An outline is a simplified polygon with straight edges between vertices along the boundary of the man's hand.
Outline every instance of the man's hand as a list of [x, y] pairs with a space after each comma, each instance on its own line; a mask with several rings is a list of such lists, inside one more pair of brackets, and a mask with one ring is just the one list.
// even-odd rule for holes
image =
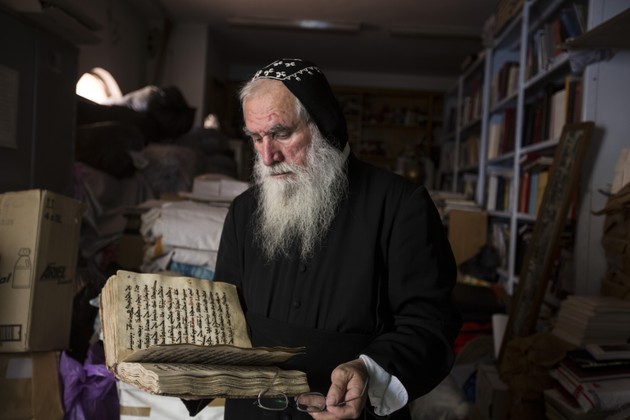
[[318, 413], [310, 413], [313, 418], [322, 420], [333, 419], [355, 419], [359, 417], [365, 405], [367, 398], [367, 387], [369, 376], [365, 365], [361, 359], [357, 359], [340, 365], [334, 369], [331, 375], [331, 386], [326, 397], [326, 402], [327, 406], [326, 411]]

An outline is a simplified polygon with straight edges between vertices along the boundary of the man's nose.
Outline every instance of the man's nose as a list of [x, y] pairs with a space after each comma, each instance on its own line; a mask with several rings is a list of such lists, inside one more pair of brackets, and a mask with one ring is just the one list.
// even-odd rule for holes
[[271, 166], [275, 163], [283, 161], [283, 156], [278, 146], [277, 142], [273, 141], [269, 137], [265, 136], [262, 140], [261, 151], [260, 151], [263, 163], [267, 166]]

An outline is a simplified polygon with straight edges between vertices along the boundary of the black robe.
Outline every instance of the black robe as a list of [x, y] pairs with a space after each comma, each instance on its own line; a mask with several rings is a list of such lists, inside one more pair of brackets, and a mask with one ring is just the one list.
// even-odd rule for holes
[[[292, 359], [282, 367], [306, 371], [311, 389], [326, 394], [330, 385], [330, 374], [336, 366], [365, 354], [402, 382], [409, 394], [409, 401], [430, 391], [449, 373], [453, 359], [452, 345], [460, 327], [460, 317], [449, 298], [456, 279], [456, 265], [439, 215], [425, 188], [394, 174], [363, 163], [350, 154], [348, 161], [349, 194], [339, 205], [337, 215], [328, 232], [322, 232], [322, 241], [314, 256], [305, 261], [295, 255], [269, 263], [256, 245], [253, 235], [254, 214], [257, 203], [257, 188], [253, 187], [235, 199], [225, 220], [214, 279], [232, 283], [238, 287], [253, 346], [306, 346], [306, 354]], [[252, 405], [252, 400], [227, 400], [225, 420], [264, 418], [311, 418], [296, 412], [270, 413]], [[408, 408], [395, 412], [390, 418], [409, 418]]]

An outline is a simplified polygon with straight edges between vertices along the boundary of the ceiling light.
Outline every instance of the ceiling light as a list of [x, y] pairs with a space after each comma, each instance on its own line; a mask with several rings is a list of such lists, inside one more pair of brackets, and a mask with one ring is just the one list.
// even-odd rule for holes
[[401, 25], [403, 24], [390, 27], [390, 33], [394, 36], [421, 37], [424, 38], [448, 38], [481, 40], [481, 29], [472, 27], [448, 26], [416, 25]]
[[360, 23], [356, 22], [337, 22], [321, 20], [301, 19], [286, 19], [274, 18], [252, 17], [232, 17], [227, 19], [227, 23], [238, 26], [290, 29], [297, 29], [319, 31], [346, 32], [356, 32], [360, 30]]

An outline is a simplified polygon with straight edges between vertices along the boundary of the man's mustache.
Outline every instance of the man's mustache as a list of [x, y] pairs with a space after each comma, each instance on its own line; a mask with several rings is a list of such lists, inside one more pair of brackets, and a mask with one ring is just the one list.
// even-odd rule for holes
[[299, 171], [301, 169], [297, 166], [284, 162], [280, 162], [270, 166], [263, 166], [262, 170], [264, 176], [271, 176], [286, 173], [294, 173]]

